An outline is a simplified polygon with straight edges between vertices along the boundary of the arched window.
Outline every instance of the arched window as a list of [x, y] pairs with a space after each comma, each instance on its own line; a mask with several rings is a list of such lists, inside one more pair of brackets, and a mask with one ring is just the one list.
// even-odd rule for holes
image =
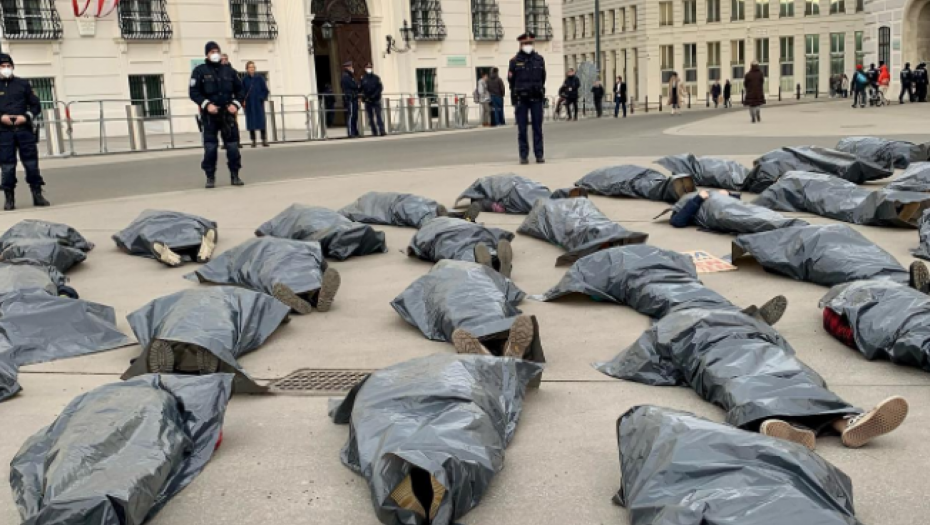
[[890, 56], [891, 40], [891, 31], [890, 27], [884, 26], [879, 28], [878, 33], [878, 53], [879, 61], [882, 61], [891, 66]]

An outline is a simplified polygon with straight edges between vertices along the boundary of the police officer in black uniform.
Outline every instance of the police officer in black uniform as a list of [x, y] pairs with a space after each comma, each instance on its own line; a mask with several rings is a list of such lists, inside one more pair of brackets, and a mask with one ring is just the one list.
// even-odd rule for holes
[[545, 62], [542, 56], [535, 52], [533, 45], [536, 36], [531, 33], [526, 33], [518, 37], [521, 47], [520, 51], [509, 61], [508, 80], [513, 99], [516, 100], [515, 116], [517, 121], [520, 164], [528, 164], [529, 147], [527, 137], [528, 118], [532, 121], [534, 154], [538, 163], [545, 163], [544, 154], [542, 126], [546, 76]]
[[33, 124], [36, 117], [41, 113], [41, 103], [27, 80], [13, 76], [14, 63], [9, 54], [0, 54], [0, 170], [3, 178], [0, 182], [5, 194], [5, 210], [15, 210], [15, 188], [17, 184], [16, 170], [17, 164], [17, 150], [26, 172], [26, 178], [32, 192], [34, 205], [43, 207], [51, 205], [42, 194], [43, 179], [39, 170], [37, 138]]
[[909, 102], [914, 102], [913, 81], [913, 73], [911, 69], [911, 65], [908, 61], [900, 73], [900, 77], [901, 91], [899, 95], [899, 104], [903, 104], [906, 93]]
[[231, 177], [231, 185], [241, 186], [245, 183], [238, 177], [241, 166], [240, 141], [237, 114], [241, 110], [244, 97], [241, 80], [235, 70], [229, 64], [223, 64], [219, 44], [211, 41], [206, 44], [205, 49], [206, 61], [193, 70], [189, 92], [190, 98], [199, 106], [202, 123], [204, 156], [201, 166], [207, 177], [206, 188], [214, 188], [219, 143], [218, 135], [222, 135], [227, 155], [227, 162]]
[[928, 84], [928, 73], [926, 67], [926, 63], [923, 62], [918, 65], [913, 74], [915, 89], [915, 97], [918, 102], [927, 102]]
[[343, 94], [344, 107], [346, 112], [346, 122], [348, 133], [350, 138], [359, 136], [358, 124], [359, 102], [359, 85], [354, 75], [354, 70], [351, 60], [343, 64], [344, 69], [341, 81], [341, 86]]

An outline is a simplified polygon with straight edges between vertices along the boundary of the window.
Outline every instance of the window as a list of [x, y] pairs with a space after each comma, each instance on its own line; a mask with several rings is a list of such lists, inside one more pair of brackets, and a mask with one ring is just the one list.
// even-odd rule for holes
[[621, 32], [625, 32], [627, 30], [626, 9], [627, 8], [622, 8], [618, 11], [620, 11], [620, 22]]
[[805, 4], [805, 16], [819, 16], [820, 10], [819, 0], [806, 0]]
[[173, 33], [171, 23], [166, 10], [165, 0], [124, 0], [118, 4], [118, 21], [122, 36], [125, 40], [166, 40], [171, 39]]
[[697, 0], [684, 0], [683, 5], [683, 23], [687, 25], [697, 24]]
[[795, 0], [780, 0], [780, 10], [779, 14], [780, 18], [794, 17], [795, 13]]
[[756, 9], [755, 16], [756, 19], [768, 19], [770, 14], [770, 9], [769, 0], [756, 0], [755, 5]]
[[609, 13], [609, 25], [611, 34], [615, 34], [617, 30], [616, 11], [612, 10]]
[[780, 37], [780, 52], [779, 56], [781, 79], [781, 90], [788, 92], [794, 91], [794, 37]]
[[805, 35], [805, 72], [806, 76], [805, 89], [805, 93], [810, 94], [814, 94], [818, 92], [819, 88], [819, 35]]
[[411, 0], [411, 15], [413, 35], [414, 40], [419, 40], [426, 41], [433, 40], [435, 41], [444, 40], [446, 36], [446, 28], [442, 16], [441, 4], [439, 0]]
[[697, 82], [697, 44], [683, 44], [684, 72], [684, 81], [689, 84], [693, 84]]
[[746, 61], [745, 48], [745, 40], [730, 40], [731, 60], [731, 81], [734, 86], [734, 90], [737, 94], [742, 92], [743, 79], [745, 75], [745, 65]]
[[9, 40], [59, 40], [62, 36], [62, 30], [61, 23], [54, 0], [0, 0], [0, 15], [2, 19], [4, 36]]
[[526, 22], [525, 27], [526, 31], [535, 34], [536, 40], [547, 41], [552, 39], [552, 29], [549, 18], [549, 9], [545, 0], [525, 0], [525, 4]]
[[831, 75], [842, 75], [845, 69], [845, 33], [830, 33], [830, 69]]
[[665, 1], [667, 2], [660, 2], [659, 5], [660, 13], [659, 22], [659, 26], [673, 26], [673, 2]]
[[632, 6], [631, 8], [632, 28], [634, 31], [638, 29], [638, 9], [636, 6]]
[[890, 27], [884, 26], [879, 28], [878, 33], [878, 55], [879, 61], [890, 65], [890, 42], [891, 32]]
[[856, 13], [859, 13], [864, 11], [864, 0], [856, 0]]
[[579, 17], [579, 19], [580, 25], [578, 29], [578, 34], [580, 38], [583, 38], [587, 36], [585, 25], [585, 18], [586, 17], [583, 16]]
[[845, 0], [830, 0], [830, 14], [844, 14], [846, 10], [845, 9]]
[[437, 83], [437, 70], [434, 68], [416, 68], [417, 90], [418, 98], [423, 99], [435, 98], [437, 94], [436, 81]]
[[674, 46], [670, 45], [661, 45], [660, 50], [662, 78], [662, 96], [668, 96], [668, 82], [671, 77], [671, 75], [674, 71]]
[[130, 75], [129, 80], [130, 96], [132, 104], [140, 107], [142, 115], [146, 118], [163, 117], [166, 115], [165, 106], [163, 75]]
[[759, 65], [761, 70], [766, 78], [766, 80], [769, 76], [769, 61], [770, 55], [769, 38], [761, 38], [755, 40], [755, 60]]
[[707, 0], [706, 4], [707, 12], [707, 22], [710, 23], [721, 22], [721, 11], [720, 0]]
[[859, 65], [863, 64], [865, 60], [865, 56], [863, 44], [864, 38], [864, 31], [858, 31], [854, 33], [855, 47], [855, 65]]
[[56, 100], [54, 77], [40, 77], [38, 78], [28, 78], [26, 79], [32, 87], [34, 92], [39, 99], [43, 110], [48, 109], [54, 109]]
[[278, 31], [272, 11], [271, 0], [230, 0], [230, 7], [232, 26], [234, 38], [241, 39], [273, 39], [277, 37]]
[[606, 14], [602, 11], [599, 15], [599, 31], [601, 35], [604, 35], [606, 30]]
[[473, 36], [475, 41], [499, 41], [503, 39], [504, 32], [500, 22], [499, 8], [495, 0], [471, 0]]
[[707, 45], [707, 56], [708, 78], [711, 83], [714, 81], [721, 80], [721, 46], [720, 42], [709, 42]]
[[740, 21], [745, 20], [745, 0], [731, 0], [731, 21]]

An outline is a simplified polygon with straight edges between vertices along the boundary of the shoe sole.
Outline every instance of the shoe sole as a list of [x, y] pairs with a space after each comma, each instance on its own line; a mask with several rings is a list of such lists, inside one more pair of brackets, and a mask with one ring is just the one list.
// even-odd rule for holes
[[673, 190], [675, 194], [675, 198], [679, 199], [684, 196], [695, 191], [695, 186], [693, 180], [689, 177], [681, 177], [673, 180]]
[[448, 210], [445, 206], [440, 204], [441, 205], [437, 205], [436, 210], [436, 216], [439, 217], [443, 217], [448, 216]]
[[898, 214], [898, 219], [905, 223], [912, 225], [916, 225], [915, 215], [919, 219], [921, 203], [908, 203], [901, 208], [901, 210]]
[[788, 302], [786, 297], [779, 295], [774, 298], [761, 307], [759, 311], [759, 315], [765, 322], [771, 326], [775, 325], [783, 316], [788, 306]]
[[177, 267], [181, 265], [182, 261], [180, 256], [174, 252], [166, 245], [162, 243], [153, 243], [153, 250], [156, 255], [156, 259], [160, 262], [170, 267]]
[[499, 273], [508, 278], [510, 278], [512, 274], [513, 258], [513, 252], [511, 243], [506, 240], [499, 240], [497, 247], [497, 256], [499, 261], [500, 267]]
[[391, 497], [398, 506], [404, 509], [411, 511], [424, 518], [426, 517], [426, 512], [414, 493], [412, 479], [409, 473], [394, 489], [391, 493]]
[[479, 243], [474, 246], [474, 258], [476, 263], [489, 267], [489, 268], [493, 268], [493, 258], [487, 245]]
[[516, 319], [511, 327], [509, 336], [504, 351], [504, 357], [510, 357], [522, 359], [525, 355], [534, 338], [535, 334], [533, 322], [531, 318], [525, 315], [521, 315]]
[[589, 195], [587, 190], [583, 188], [579, 187], [573, 187], [569, 192], [569, 198], [587, 198]]
[[148, 371], [151, 373], [164, 373], [169, 374], [174, 372], [175, 358], [172, 346], [170, 342], [162, 340], [155, 340], [149, 348], [148, 359]]
[[290, 308], [294, 311], [301, 315], [309, 315], [312, 311], [312, 305], [308, 302], [302, 299], [291, 289], [287, 286], [281, 283], [275, 283], [272, 288], [272, 296], [276, 299]]
[[885, 400], [853, 427], [843, 432], [841, 440], [844, 445], [850, 448], [860, 448], [877, 437], [890, 433], [899, 427], [906, 418], [909, 410], [908, 402], [903, 397], [895, 396]]
[[215, 373], [219, 371], [219, 359], [212, 353], [204, 349], [200, 348], [196, 350], [196, 357], [198, 368], [201, 374], [206, 375]]
[[206, 263], [211, 259], [216, 247], [217, 236], [217, 232], [214, 228], [206, 232], [202, 239], [201, 245], [198, 253], [197, 260], [200, 263]]
[[328, 312], [331, 308], [335, 297], [341, 285], [341, 276], [337, 270], [333, 268], [329, 268], [323, 273], [322, 282], [317, 303], [317, 310], [321, 312]]
[[926, 291], [930, 282], [930, 271], [924, 263], [920, 261], [914, 261], [910, 266], [911, 287], [919, 291]]
[[461, 329], [456, 329], [452, 335], [452, 342], [458, 354], [485, 355], [492, 355], [480, 341], [470, 333]]
[[762, 423], [760, 430], [760, 434], [774, 438], [788, 441], [803, 445], [812, 451], [815, 450], [816, 442], [816, 436], [813, 431], [806, 429], [799, 429], [784, 421], [780, 420], [768, 420]]
[[464, 220], [471, 222], [475, 222], [480, 214], [481, 210], [481, 204], [478, 202], [472, 202], [465, 211], [463, 215]]

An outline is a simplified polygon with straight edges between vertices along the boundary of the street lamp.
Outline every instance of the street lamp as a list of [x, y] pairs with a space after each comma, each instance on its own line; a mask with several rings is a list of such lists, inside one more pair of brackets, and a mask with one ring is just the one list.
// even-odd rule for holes
[[395, 39], [391, 35], [387, 35], [386, 38], [387, 44], [386, 53], [390, 54], [392, 51], [398, 53], [406, 53], [411, 49], [410, 44], [414, 31], [408, 24], [406, 20], [403, 21], [403, 26], [400, 30], [401, 37], [405, 44], [403, 49], [397, 47]]
[[334, 29], [333, 25], [329, 21], [322, 23], [321, 30], [321, 35], [323, 39], [329, 41], [333, 39]]

